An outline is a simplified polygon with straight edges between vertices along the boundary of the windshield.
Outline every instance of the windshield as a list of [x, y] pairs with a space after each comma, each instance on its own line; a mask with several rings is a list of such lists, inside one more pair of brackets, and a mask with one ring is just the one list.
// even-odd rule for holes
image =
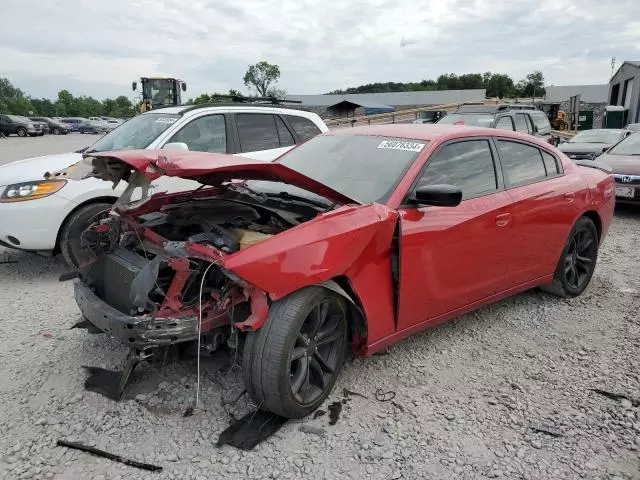
[[143, 82], [143, 99], [150, 99], [153, 105], [170, 105], [174, 104], [174, 86], [172, 80], [162, 79], [151, 79]]
[[568, 142], [571, 143], [598, 143], [611, 144], [615, 143], [620, 139], [621, 131], [619, 130], [588, 130], [579, 133]]
[[491, 127], [493, 123], [495, 116], [492, 114], [466, 113], [454, 113], [445, 116], [441, 120], [437, 122], [439, 124], [476, 126], [481, 127]]
[[640, 133], [635, 133], [630, 135], [620, 142], [607, 152], [608, 154], [619, 155], [640, 155]]
[[[374, 136], [349, 136], [330, 135], [315, 137], [281, 157], [279, 162], [347, 196], [364, 203], [379, 202], [384, 204], [406, 171], [426, 145], [428, 141], [402, 139]], [[311, 198], [308, 194], [304, 195], [300, 189], [287, 185], [277, 184], [278, 191]], [[274, 192], [274, 185], [269, 182], [252, 182], [252, 188], [265, 192]]]
[[7, 115], [10, 119], [14, 121], [19, 122], [31, 123], [31, 120], [23, 116], [13, 115]]
[[143, 149], [148, 147], [155, 139], [172, 125], [180, 116], [176, 114], [158, 113], [146, 113], [148, 114], [139, 115], [127, 121], [97, 141], [87, 152], [94, 152], [131, 149]]

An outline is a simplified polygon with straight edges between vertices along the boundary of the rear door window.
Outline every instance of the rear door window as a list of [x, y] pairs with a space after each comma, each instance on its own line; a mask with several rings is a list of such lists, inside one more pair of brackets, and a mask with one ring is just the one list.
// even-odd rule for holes
[[510, 116], [504, 116], [502, 117], [501, 117], [497, 120], [495, 128], [503, 130], [514, 131], [514, 127], [513, 122]]
[[244, 113], [240, 113], [235, 115], [240, 144], [240, 152], [252, 152], [279, 148], [281, 146], [274, 114]]
[[515, 115], [515, 121], [516, 131], [523, 133], [531, 133], [526, 120], [526, 115], [521, 113], [519, 113]]
[[283, 121], [279, 116], [274, 117], [276, 120], [278, 136], [279, 136], [280, 146], [283, 147], [294, 145], [295, 141], [291, 133], [286, 126]]
[[530, 115], [534, 124], [538, 130], [537, 134], [544, 135], [551, 133], [551, 127], [548, 119], [544, 113], [540, 112], [531, 112]]
[[321, 133], [321, 130], [310, 120], [304, 117], [297, 116], [293, 115], [286, 115], [287, 122], [291, 125], [295, 132], [302, 142], [306, 141], [312, 138]]
[[497, 140], [498, 147], [505, 177], [505, 183], [510, 187], [515, 187], [532, 183], [546, 179], [547, 175], [545, 166], [540, 149], [526, 144], [512, 141], [502, 140]]

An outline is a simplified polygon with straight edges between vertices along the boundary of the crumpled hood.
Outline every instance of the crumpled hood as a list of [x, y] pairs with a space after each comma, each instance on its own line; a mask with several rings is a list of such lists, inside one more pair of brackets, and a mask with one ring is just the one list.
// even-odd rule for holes
[[83, 160], [68, 168], [48, 174], [45, 178], [64, 178], [76, 180], [92, 177], [114, 182], [114, 186], [122, 180], [127, 181], [135, 171], [142, 175], [149, 181], [165, 176], [183, 178], [214, 186], [233, 180], [263, 180], [287, 183], [314, 193], [341, 204], [361, 203], [280, 163], [257, 161], [238, 156], [214, 153], [173, 151], [163, 150], [124, 150], [126, 151], [104, 152], [85, 155]]
[[82, 155], [78, 153], [71, 152], [67, 153], [37, 157], [15, 161], [0, 167], [0, 185], [7, 185], [24, 182], [41, 180], [45, 174], [47, 172], [66, 168], [82, 159]]
[[566, 153], [568, 152], [573, 153], [594, 153], [601, 154], [605, 147], [609, 147], [613, 144], [605, 143], [574, 143], [566, 142], [559, 145], [558, 148], [561, 152]]

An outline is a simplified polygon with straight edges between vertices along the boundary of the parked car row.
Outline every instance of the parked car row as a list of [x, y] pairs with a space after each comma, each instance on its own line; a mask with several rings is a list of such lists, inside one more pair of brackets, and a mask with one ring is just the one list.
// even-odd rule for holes
[[88, 118], [76, 117], [55, 117], [55, 118], [39, 116], [27, 117], [18, 115], [4, 114], [0, 114], [0, 132], [6, 136], [11, 135], [15, 135], [23, 137], [30, 136], [41, 136], [46, 134], [63, 135], [73, 132], [86, 133], [107, 133], [120, 125], [124, 120], [107, 117], [92, 117]]

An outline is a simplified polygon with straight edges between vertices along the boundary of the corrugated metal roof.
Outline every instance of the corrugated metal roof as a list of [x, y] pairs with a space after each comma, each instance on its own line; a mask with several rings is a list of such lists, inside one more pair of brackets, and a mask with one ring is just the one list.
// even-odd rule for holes
[[392, 106], [372, 101], [368, 99], [357, 100], [349, 99], [344, 99], [329, 105], [330, 107], [345, 101], [362, 107], [369, 108], [385, 108], [383, 109], [393, 108]]
[[485, 99], [486, 93], [486, 89], [468, 89], [466, 90], [451, 90], [429, 91], [373, 93], [359, 94], [302, 95], [287, 95], [287, 100], [296, 100], [307, 106], [327, 107], [346, 100], [360, 105], [367, 106], [364, 102], [386, 106], [421, 105], [436, 105], [477, 101], [481, 101]]
[[601, 85], [586, 85], [564, 86], [549, 86], [545, 87], [546, 92], [545, 97], [545, 102], [552, 103], [558, 103], [563, 101], [567, 101], [574, 95], [580, 94], [580, 101], [588, 103], [607, 103], [608, 99], [608, 84], [603, 84]]

